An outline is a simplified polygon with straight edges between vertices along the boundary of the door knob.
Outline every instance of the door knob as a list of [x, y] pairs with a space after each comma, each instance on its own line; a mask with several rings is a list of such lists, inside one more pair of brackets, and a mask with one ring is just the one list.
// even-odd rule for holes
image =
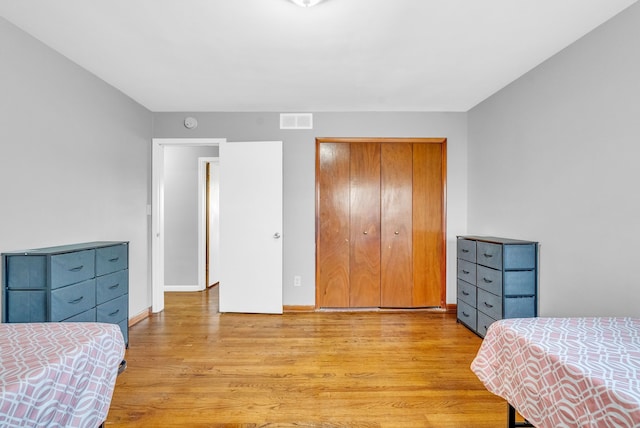
[[276, 232], [275, 234], [274, 232], [273, 238], [275, 239], [279, 239], [281, 237], [280, 233]]
[[364, 231], [363, 234], [366, 235], [369, 233], [366, 231]]
[[395, 233], [395, 235], [399, 235], [399, 231], [395, 231], [394, 235]]

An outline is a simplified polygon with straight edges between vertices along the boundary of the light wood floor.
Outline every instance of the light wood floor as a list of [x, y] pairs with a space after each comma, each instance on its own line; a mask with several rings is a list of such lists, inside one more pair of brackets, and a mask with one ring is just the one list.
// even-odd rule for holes
[[454, 321], [456, 316], [423, 312], [350, 312], [290, 313], [279, 315], [219, 314], [216, 288], [200, 293], [166, 293], [166, 309], [130, 328], [130, 346], [126, 354], [128, 368], [118, 378], [106, 426], [183, 427], [438, 427], [493, 428], [506, 426], [506, 402], [487, 391], [468, 368], [482, 340]]

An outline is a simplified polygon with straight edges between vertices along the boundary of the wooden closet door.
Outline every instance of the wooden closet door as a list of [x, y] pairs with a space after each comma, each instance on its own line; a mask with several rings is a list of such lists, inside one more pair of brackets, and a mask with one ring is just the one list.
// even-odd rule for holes
[[318, 232], [317, 261], [318, 265], [317, 284], [318, 290], [317, 295], [319, 307], [349, 307], [349, 266], [350, 238], [349, 229], [350, 215], [350, 165], [349, 144], [335, 143], [323, 143], [318, 145], [317, 165], [318, 175], [317, 179], [318, 205]]
[[416, 143], [413, 147], [413, 249], [414, 272], [413, 307], [432, 307], [444, 305], [445, 264], [444, 195], [443, 191], [444, 187], [445, 149], [444, 144]]
[[381, 307], [413, 307], [412, 209], [413, 153], [412, 144], [402, 143], [382, 143], [381, 148]]
[[350, 307], [378, 307], [380, 303], [380, 143], [359, 142], [350, 144], [350, 244]]

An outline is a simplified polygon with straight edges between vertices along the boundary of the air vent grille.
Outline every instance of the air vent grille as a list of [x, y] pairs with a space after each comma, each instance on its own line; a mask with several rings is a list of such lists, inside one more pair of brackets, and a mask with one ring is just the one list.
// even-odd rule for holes
[[313, 129], [313, 117], [312, 113], [281, 113], [280, 116], [280, 129]]

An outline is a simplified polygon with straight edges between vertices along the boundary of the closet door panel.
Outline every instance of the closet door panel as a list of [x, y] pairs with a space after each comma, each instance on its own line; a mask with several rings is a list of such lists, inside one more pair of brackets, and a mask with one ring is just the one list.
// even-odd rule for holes
[[350, 154], [350, 222], [351, 247], [350, 258], [350, 307], [379, 307], [380, 301], [380, 143], [351, 143]]
[[318, 262], [319, 272], [317, 280], [318, 292], [318, 306], [323, 307], [349, 307], [349, 242], [350, 178], [349, 145], [337, 143], [324, 143], [319, 145], [319, 174], [317, 180], [319, 188], [318, 195], [319, 212], [318, 249]]
[[381, 148], [381, 307], [411, 307], [413, 290], [412, 231], [412, 186], [413, 172], [412, 144], [404, 143], [382, 143]]
[[443, 194], [444, 184], [443, 170], [444, 166], [444, 149], [442, 144], [414, 144], [413, 157], [413, 240], [414, 274], [413, 302], [415, 307], [441, 306], [441, 289], [445, 275], [444, 271], [444, 198]]

